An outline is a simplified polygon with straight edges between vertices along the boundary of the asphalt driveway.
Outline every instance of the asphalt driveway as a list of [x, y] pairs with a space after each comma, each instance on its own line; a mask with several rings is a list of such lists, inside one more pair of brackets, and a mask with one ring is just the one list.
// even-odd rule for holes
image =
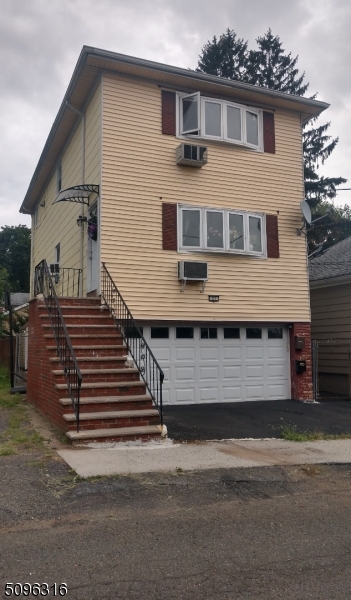
[[351, 399], [347, 400], [331, 400], [313, 404], [299, 402], [291, 400], [224, 403], [164, 407], [164, 419], [168, 429], [168, 436], [175, 440], [206, 440], [240, 438], [279, 438], [283, 426], [290, 425], [296, 426], [296, 430], [302, 432], [312, 432], [316, 431], [329, 434], [351, 433]]

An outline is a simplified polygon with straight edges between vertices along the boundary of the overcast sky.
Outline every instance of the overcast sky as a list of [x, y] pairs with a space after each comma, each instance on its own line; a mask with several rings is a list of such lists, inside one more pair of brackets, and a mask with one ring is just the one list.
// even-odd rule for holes
[[[299, 69], [306, 72], [306, 81], [310, 82], [309, 95], [318, 92], [318, 98], [332, 105], [321, 118], [323, 122], [331, 120], [331, 134], [340, 138], [339, 144], [322, 169], [323, 174], [331, 176], [343, 176], [349, 180], [347, 187], [351, 187], [351, 41], [351, 0], [152, 0], [50, 0], [0, 0], [0, 60], [1, 81], [0, 209], [0, 225], [30, 224], [30, 218], [18, 212], [83, 45], [87, 45], [187, 68], [195, 68], [202, 46], [215, 35], [220, 36], [228, 27], [234, 29], [239, 37], [249, 40], [249, 47], [254, 48], [256, 38], [262, 35], [271, 27], [274, 35], [279, 35], [285, 49], [299, 56]], [[351, 192], [339, 192], [337, 203], [351, 203]]]

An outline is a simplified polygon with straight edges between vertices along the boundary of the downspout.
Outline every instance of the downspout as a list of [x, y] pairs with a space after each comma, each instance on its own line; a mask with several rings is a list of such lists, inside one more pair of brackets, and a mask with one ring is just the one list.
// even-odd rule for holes
[[[66, 100], [66, 105], [80, 116], [82, 121], [82, 156], [81, 183], [84, 184], [85, 182], [85, 150], [86, 128], [86, 120], [85, 115], [73, 106]], [[85, 205], [83, 202], [82, 207], [82, 216], [83, 218], [81, 224], [81, 233], [80, 256], [81, 281], [80, 294], [81, 298], [83, 295], [83, 266], [84, 236], [84, 219]]]

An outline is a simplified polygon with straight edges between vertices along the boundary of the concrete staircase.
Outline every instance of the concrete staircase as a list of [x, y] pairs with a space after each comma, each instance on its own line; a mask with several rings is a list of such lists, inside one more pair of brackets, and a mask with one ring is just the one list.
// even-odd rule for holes
[[80, 443], [154, 439], [161, 436], [160, 416], [149, 395], [137, 369], [126, 366], [127, 352], [123, 341], [107, 308], [100, 308], [100, 299], [66, 299], [60, 298], [60, 305], [73, 348], [83, 377], [80, 399], [80, 432], [76, 432], [76, 420], [61, 363], [57, 355], [53, 332], [45, 305], [40, 306], [40, 315], [56, 389], [60, 396], [59, 402], [62, 408], [64, 421], [67, 425], [67, 437], [76, 444]]

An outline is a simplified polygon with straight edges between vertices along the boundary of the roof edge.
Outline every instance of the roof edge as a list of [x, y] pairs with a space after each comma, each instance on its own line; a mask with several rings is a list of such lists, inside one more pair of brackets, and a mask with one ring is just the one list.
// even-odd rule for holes
[[257, 86], [239, 81], [226, 79], [212, 75], [208, 75], [203, 73], [135, 57], [84, 45], [81, 51], [66, 92], [48, 136], [21, 206], [19, 212], [25, 214], [31, 214], [31, 210], [27, 208], [28, 201], [51, 144], [58, 129], [64, 113], [67, 108], [66, 103], [70, 98], [81, 72], [88, 57], [93, 56], [97, 58], [104, 58], [127, 64], [138, 66], [171, 74], [186, 77], [198, 81], [202, 81], [215, 84], [218, 86], [228, 87], [245, 91], [250, 91], [271, 98], [289, 99], [296, 102], [302, 106], [315, 108], [316, 112], [321, 112], [327, 109], [330, 105], [327, 103]]

